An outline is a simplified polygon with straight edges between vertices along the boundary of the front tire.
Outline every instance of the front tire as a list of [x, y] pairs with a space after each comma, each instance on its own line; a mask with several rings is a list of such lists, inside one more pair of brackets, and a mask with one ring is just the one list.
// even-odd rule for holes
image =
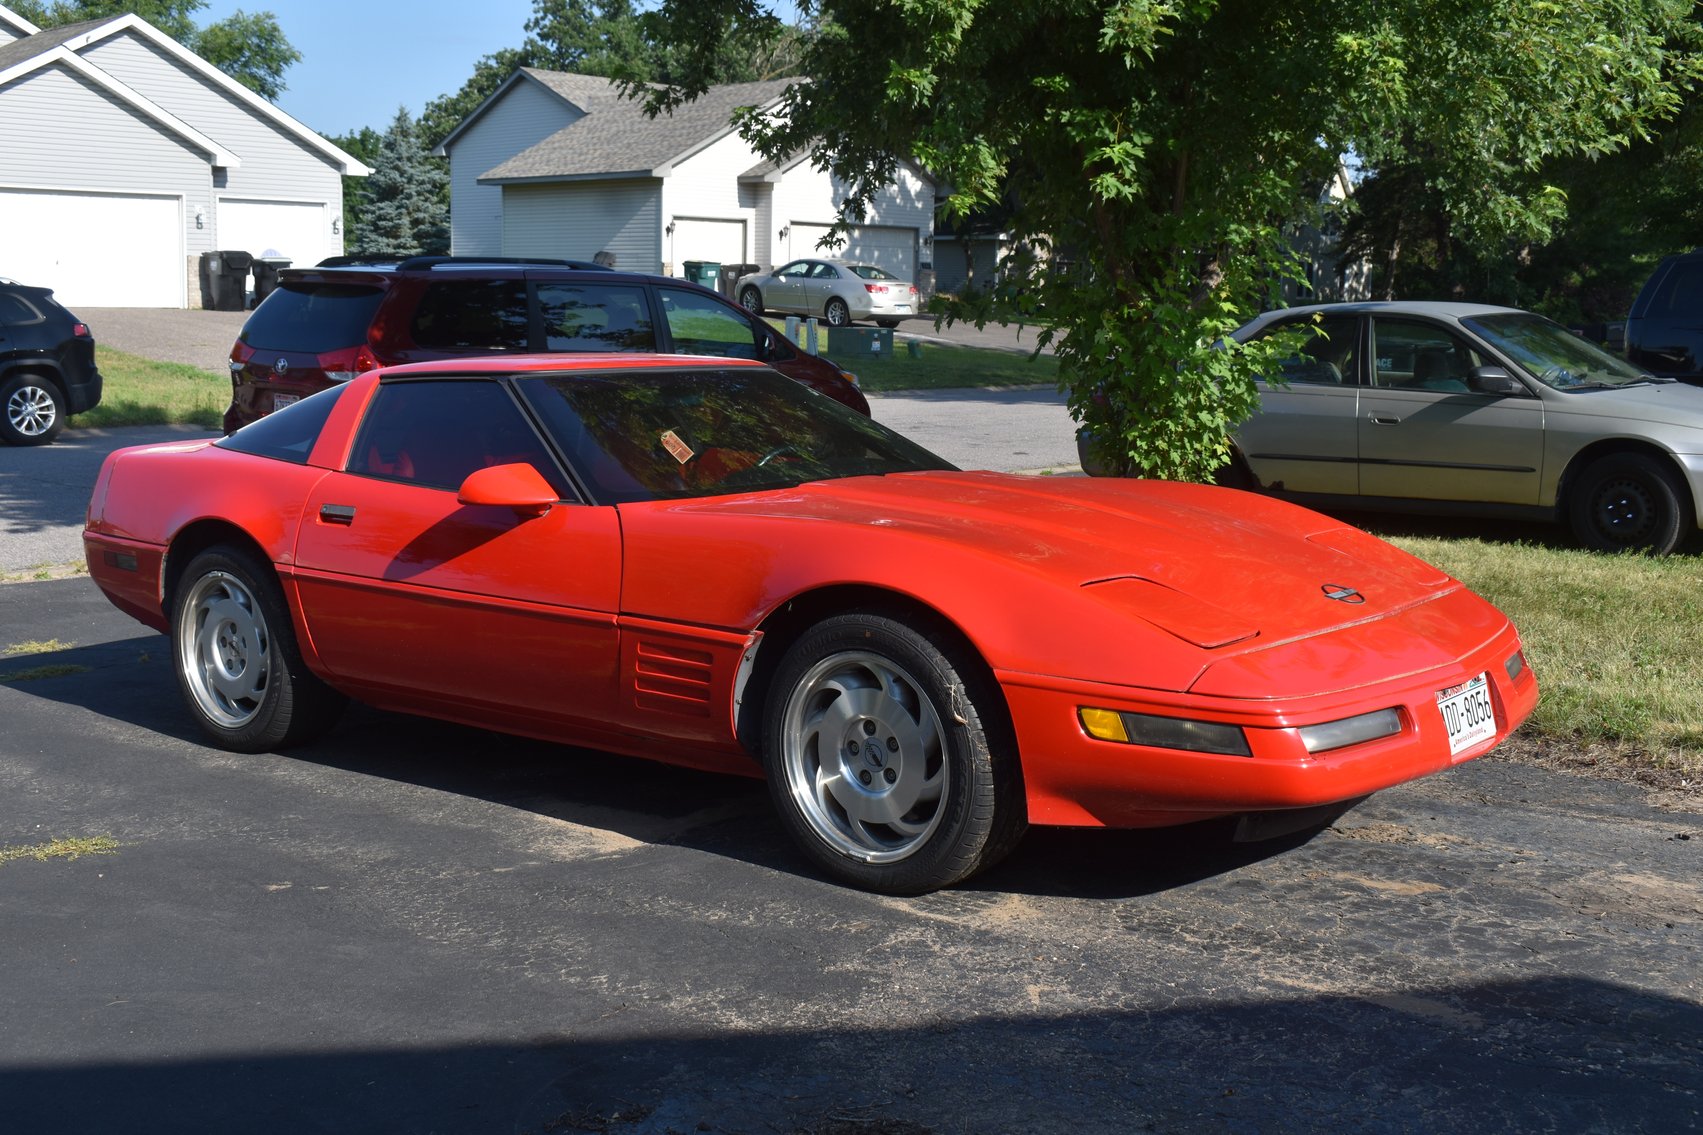
[[1607, 552], [1636, 552], [1660, 556], [1675, 551], [1690, 531], [1691, 496], [1674, 471], [1661, 461], [1642, 454], [1614, 454], [1594, 461], [1582, 471], [1569, 500], [1569, 517], [1575, 537], [1588, 549]]
[[852, 321], [849, 308], [845, 301], [836, 297], [828, 300], [825, 305], [824, 316], [827, 323], [832, 327], [845, 327], [850, 325]]
[[763, 756], [772, 796], [788, 834], [826, 872], [862, 888], [890, 894], [920, 894], [958, 882], [1001, 858], [1014, 846], [1026, 826], [1020, 770], [1003, 700], [979, 661], [952, 636], [933, 628], [916, 629], [880, 613], [857, 612], [826, 619], [793, 644], [777, 668], [766, 708]]
[[0, 384], [0, 439], [14, 446], [36, 446], [51, 443], [64, 428], [66, 413], [65, 399], [52, 380], [21, 373]]
[[740, 292], [740, 304], [754, 314], [761, 316], [765, 312], [760, 291], [754, 286], [748, 286]]
[[174, 668], [189, 708], [204, 730], [223, 749], [240, 752], [261, 752], [309, 741], [331, 727], [347, 701], [309, 671], [301, 659], [288, 609], [272, 569], [246, 550], [221, 546], [202, 552], [191, 561], [173, 595], [171, 633]]

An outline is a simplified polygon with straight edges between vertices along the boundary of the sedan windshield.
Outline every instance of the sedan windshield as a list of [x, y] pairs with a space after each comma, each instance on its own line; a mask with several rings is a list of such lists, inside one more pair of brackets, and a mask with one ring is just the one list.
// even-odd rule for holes
[[953, 468], [950, 464], [878, 423], [763, 367], [550, 375], [521, 378], [515, 383], [597, 500], [608, 503], [709, 496], [795, 486], [803, 482], [846, 477]]
[[1505, 313], [1466, 318], [1462, 322], [1540, 381], [1557, 390], [1601, 389], [1654, 381], [1650, 376], [1548, 320], [1530, 313]]

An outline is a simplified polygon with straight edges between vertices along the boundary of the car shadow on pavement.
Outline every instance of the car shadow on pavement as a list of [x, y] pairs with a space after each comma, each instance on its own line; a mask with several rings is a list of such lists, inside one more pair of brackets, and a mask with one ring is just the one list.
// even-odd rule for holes
[[[762, 780], [703, 772], [581, 747], [561, 745], [352, 704], [340, 722], [319, 741], [275, 754], [242, 759], [295, 761], [484, 801], [656, 845], [683, 846], [808, 879], [824, 880], [791, 845], [778, 823]], [[1304, 844], [1317, 830], [1255, 843], [1233, 843], [1228, 823], [1216, 821], [1148, 831], [1033, 828], [1007, 860], [963, 885], [963, 890], [1110, 899], [1154, 894], [1237, 870]], [[212, 752], [181, 701], [165, 636], [147, 636], [0, 659], [0, 682], [17, 692], [70, 705]]]
[[789, 1131], [804, 1135], [913, 1135], [965, 1131], [1473, 1132], [1694, 1130], [1703, 1080], [1703, 1008], [1600, 979], [1558, 977], [1413, 988], [1397, 995], [1343, 991], [1230, 999], [1132, 974], [1127, 1008], [1071, 1013], [965, 1015], [900, 1028], [684, 1026], [664, 1008], [624, 1002], [619, 959], [610, 959], [612, 981], [573, 989], [567, 1021], [607, 1006], [595, 1022], [533, 1034], [515, 1025], [488, 1043], [337, 1048], [323, 1038], [341, 1032], [336, 1016], [306, 1025], [288, 1005], [263, 1008], [278, 1036], [314, 1036], [299, 1049], [280, 1039], [263, 1049], [187, 1059], [42, 1059], [0, 1070], [0, 1100], [11, 1131], [242, 1131], [249, 1133], [575, 1131], [620, 1133]]

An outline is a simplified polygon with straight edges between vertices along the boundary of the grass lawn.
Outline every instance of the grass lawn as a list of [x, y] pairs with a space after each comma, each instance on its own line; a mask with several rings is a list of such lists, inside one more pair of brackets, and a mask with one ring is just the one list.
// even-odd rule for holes
[[848, 356], [842, 353], [832, 356], [837, 363], [856, 374], [864, 391], [886, 391], [1033, 385], [1057, 386], [1058, 359], [1044, 355], [1032, 360], [1027, 355], [967, 347], [923, 344], [920, 357], [913, 357], [902, 347], [888, 354]]
[[97, 363], [103, 378], [102, 403], [91, 410], [74, 416], [68, 423], [69, 428], [92, 428], [147, 425], [188, 424], [216, 429], [231, 398], [229, 379], [193, 366], [149, 360], [96, 345]]

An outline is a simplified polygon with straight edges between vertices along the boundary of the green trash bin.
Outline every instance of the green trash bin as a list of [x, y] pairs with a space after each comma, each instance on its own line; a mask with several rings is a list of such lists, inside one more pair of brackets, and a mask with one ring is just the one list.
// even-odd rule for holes
[[718, 279], [721, 267], [720, 262], [686, 261], [684, 267], [686, 278], [690, 281], [713, 290], [717, 288]]

